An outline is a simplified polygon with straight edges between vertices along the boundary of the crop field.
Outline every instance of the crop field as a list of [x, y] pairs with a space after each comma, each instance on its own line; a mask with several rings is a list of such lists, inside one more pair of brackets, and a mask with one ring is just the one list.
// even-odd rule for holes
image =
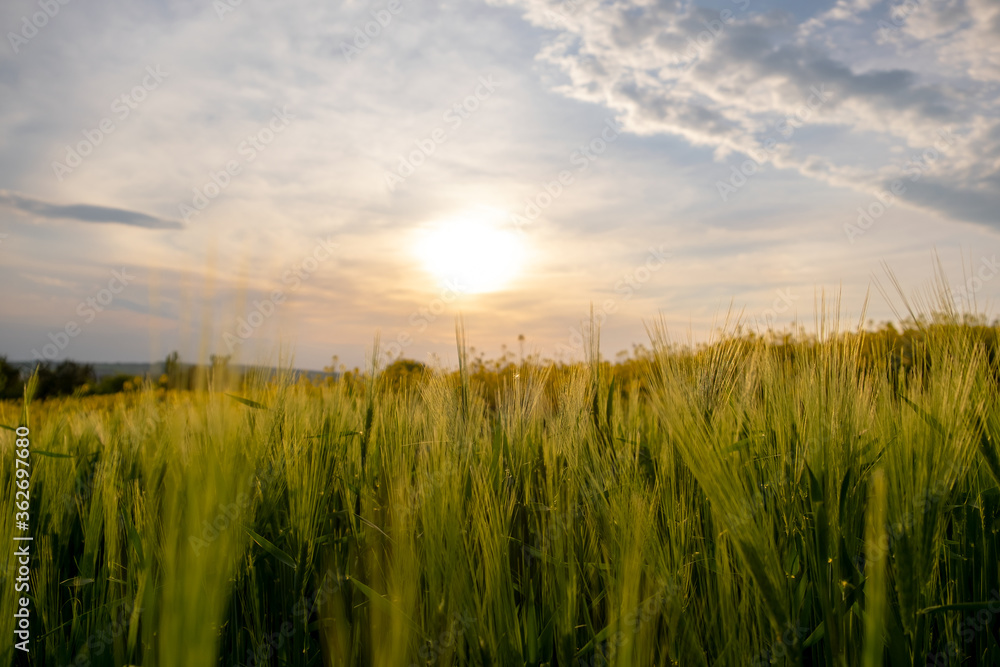
[[[17, 481], [30, 480], [32, 664], [180, 666], [447, 665], [1000, 665], [1000, 487], [1000, 368], [996, 327], [938, 317], [915, 320], [904, 336], [861, 332], [774, 339], [733, 334], [693, 350], [670, 344], [662, 328], [651, 327], [651, 349], [615, 365], [598, 359], [572, 365], [471, 359], [458, 332], [459, 369], [390, 374], [373, 367], [320, 385], [261, 370], [234, 384], [210, 377], [204, 391], [168, 391], [150, 384], [125, 394], [0, 403], [3, 533], [14, 534]], [[2, 556], [2, 634], [17, 637], [17, 541]], [[9, 665], [16, 651], [7, 641], [1, 661]]]
[[0, 535], [0, 667], [1000, 667], [1000, 0], [77, 0], [0, 0]]

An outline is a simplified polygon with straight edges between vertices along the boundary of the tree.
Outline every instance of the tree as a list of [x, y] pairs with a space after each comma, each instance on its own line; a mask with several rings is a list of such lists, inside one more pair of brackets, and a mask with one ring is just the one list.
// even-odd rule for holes
[[23, 382], [21, 378], [20, 370], [12, 364], [8, 362], [6, 356], [0, 356], [0, 399], [7, 398], [20, 398], [23, 394]]
[[398, 391], [408, 389], [419, 381], [423, 376], [427, 369], [426, 365], [417, 361], [405, 359], [398, 359], [385, 368], [382, 374], [382, 380], [385, 382], [386, 386]]
[[68, 360], [62, 362], [53, 369], [48, 363], [40, 364], [37, 369], [38, 377], [38, 386], [35, 397], [40, 399], [44, 398], [74, 394], [77, 390], [92, 387], [96, 382], [96, 374], [92, 365], [88, 364], [80, 364]]
[[210, 356], [210, 381], [215, 387], [222, 388], [229, 386], [233, 375], [230, 367], [231, 355], [216, 355], [214, 354]]
[[178, 351], [172, 351], [166, 358], [164, 362], [164, 373], [167, 387], [173, 389], [187, 389], [189, 384], [189, 377], [190, 373], [182, 367]]
[[120, 373], [102, 378], [94, 388], [94, 394], [110, 394], [119, 393], [136, 389], [142, 385], [142, 378], [128, 374]]

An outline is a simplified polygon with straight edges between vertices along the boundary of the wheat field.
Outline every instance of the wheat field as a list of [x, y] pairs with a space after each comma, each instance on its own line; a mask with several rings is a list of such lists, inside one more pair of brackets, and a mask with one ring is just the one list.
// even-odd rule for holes
[[[4, 506], [14, 507], [14, 427], [30, 428], [31, 471], [33, 664], [178, 666], [239, 665], [891, 665], [1000, 664], [997, 519], [1000, 514], [1000, 372], [996, 327], [938, 316], [917, 319], [903, 343], [875, 333], [826, 331], [811, 337], [726, 336], [695, 349], [672, 345], [662, 327], [650, 327], [652, 348], [625, 363], [611, 364], [596, 357], [575, 365], [469, 360], [463, 333], [458, 332], [459, 368], [396, 376], [379, 371], [377, 346], [370, 369], [313, 385], [282, 372], [253, 372], [236, 385], [211, 377], [204, 391], [167, 391], [152, 384], [124, 395], [0, 403]], [[4, 551], [2, 621], [7, 637], [15, 631], [14, 551]], [[5, 513], [3, 530], [13, 534], [13, 513]]]

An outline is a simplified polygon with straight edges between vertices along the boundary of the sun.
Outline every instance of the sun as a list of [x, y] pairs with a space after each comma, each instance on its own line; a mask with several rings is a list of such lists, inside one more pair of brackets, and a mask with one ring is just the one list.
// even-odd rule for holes
[[444, 284], [462, 293], [478, 294], [499, 291], [508, 285], [521, 271], [525, 256], [525, 249], [520, 236], [517, 232], [502, 227], [485, 216], [467, 215], [436, 223], [420, 233], [415, 245], [416, 254], [426, 270]]

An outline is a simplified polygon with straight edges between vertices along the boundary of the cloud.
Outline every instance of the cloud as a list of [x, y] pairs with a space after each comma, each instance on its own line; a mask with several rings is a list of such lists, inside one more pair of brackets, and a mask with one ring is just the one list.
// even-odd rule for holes
[[108, 223], [121, 224], [149, 229], [184, 229], [183, 225], [178, 221], [165, 219], [130, 210], [117, 208], [84, 204], [59, 205], [2, 190], [0, 190], [0, 203], [4, 203], [16, 210], [46, 219], [59, 219], [90, 223]]
[[[999, 92], [993, 83], [1000, 77], [1000, 6], [991, 0], [953, 0], [949, 3], [909, 0], [907, 5], [866, 0], [840, 0], [833, 8], [799, 24], [788, 12], [757, 11], [743, 0], [720, 12], [670, 0], [494, 0], [521, 8], [527, 21], [552, 32], [537, 58], [562, 73], [564, 82], [554, 88], [567, 97], [609, 107], [630, 132], [643, 135], [671, 134], [712, 150], [720, 162], [735, 154], [761, 156], [760, 161], [831, 185], [869, 192], [878, 184], [901, 177], [912, 157], [940, 143], [941, 132], [949, 132], [949, 146], [920, 172], [933, 187], [909, 188], [901, 199], [909, 205], [970, 222], [990, 222], [982, 211], [1000, 209], [1000, 192], [991, 185], [1000, 177]], [[838, 43], [858, 44], [858, 48], [842, 49], [818, 37], [836, 30]], [[817, 104], [816, 91], [823, 91], [825, 100]]]
[[922, 50], [936, 59], [953, 76], [985, 82], [1000, 80], [1000, 6], [993, 0], [951, 0], [944, 2], [925, 0], [910, 0], [889, 3], [886, 14], [880, 22], [877, 36], [881, 42], [903, 51]]
[[822, 14], [807, 21], [802, 26], [802, 33], [808, 33], [821, 28], [833, 21], [841, 21], [860, 22], [859, 14], [869, 11], [875, 6], [879, 4], [880, 0], [839, 0], [832, 8]]

